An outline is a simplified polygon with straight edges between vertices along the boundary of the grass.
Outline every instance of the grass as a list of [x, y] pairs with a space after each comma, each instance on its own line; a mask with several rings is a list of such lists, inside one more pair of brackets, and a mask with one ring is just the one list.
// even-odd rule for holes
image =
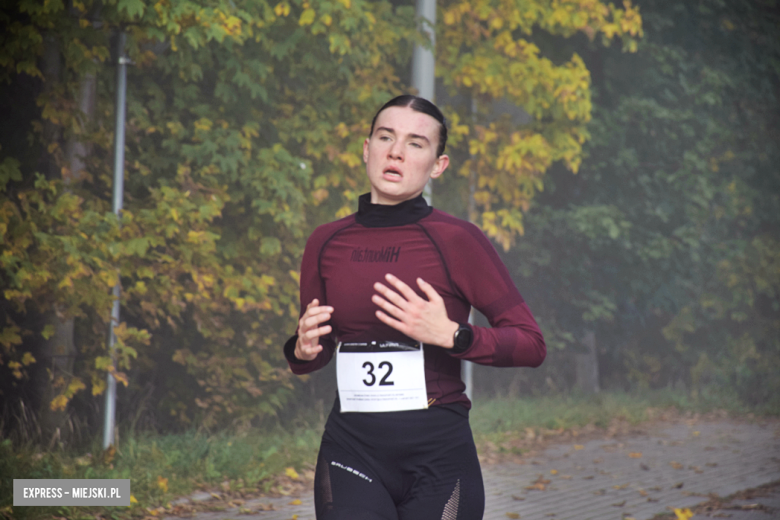
[[26, 519], [59, 517], [76, 518], [94, 518], [99, 508], [31, 507], [11, 508], [13, 478], [23, 478], [130, 479], [133, 498], [138, 502], [130, 508], [101, 508], [111, 512], [110, 517], [119, 519], [141, 516], [147, 509], [166, 505], [175, 498], [188, 495], [199, 489], [229, 489], [233, 492], [263, 493], [269, 491], [290, 468], [301, 470], [312, 465], [315, 459], [321, 434], [321, 428], [308, 426], [286, 429], [277, 426], [266, 430], [238, 434], [227, 432], [210, 435], [193, 432], [164, 435], [141, 435], [121, 442], [116, 450], [102, 451], [97, 443], [91, 453], [42, 452], [30, 445], [14, 446], [8, 438], [0, 443], [0, 518]]
[[[263, 493], [276, 486], [291, 467], [298, 472], [313, 468], [323, 424], [309, 411], [302, 411], [294, 426], [286, 427], [278, 425], [262, 430], [239, 433], [225, 431], [210, 435], [194, 432], [179, 434], [125, 436], [115, 453], [102, 451], [97, 440], [90, 454], [58, 451], [46, 453], [31, 445], [15, 445], [8, 439], [0, 441], [0, 518], [27, 519], [63, 517], [72, 518], [95, 518], [96, 514], [121, 520], [144, 515], [150, 509], [163, 507], [175, 498], [188, 495], [199, 489], [219, 489], [227, 486], [232, 492]], [[607, 428], [615, 419], [635, 425], [651, 418], [662, 410], [703, 413], [719, 409], [742, 414], [750, 412], [766, 415], [779, 415], [777, 409], [746, 408], [737, 402], [694, 399], [672, 391], [655, 391], [638, 394], [606, 393], [590, 397], [555, 396], [538, 398], [477, 400], [471, 413], [471, 424], [478, 445], [500, 444], [527, 436], [529, 431], [563, 431], [587, 428]], [[130, 508], [12, 508], [12, 478], [129, 478], [137, 504]]]

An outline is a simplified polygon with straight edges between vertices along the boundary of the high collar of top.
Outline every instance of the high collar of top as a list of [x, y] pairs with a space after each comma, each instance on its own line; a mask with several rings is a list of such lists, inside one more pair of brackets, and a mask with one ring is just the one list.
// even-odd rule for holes
[[400, 226], [414, 223], [428, 215], [433, 211], [432, 207], [428, 205], [422, 195], [395, 205], [390, 205], [374, 204], [370, 202], [370, 192], [360, 196], [358, 210], [356, 217], [357, 223], [367, 227], [385, 227]]

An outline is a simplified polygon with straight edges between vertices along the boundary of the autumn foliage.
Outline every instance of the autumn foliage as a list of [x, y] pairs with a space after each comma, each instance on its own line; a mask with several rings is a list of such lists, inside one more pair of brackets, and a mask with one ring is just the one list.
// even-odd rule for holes
[[[281, 409], [294, 388], [280, 350], [297, 317], [298, 266], [305, 238], [315, 225], [352, 212], [357, 196], [367, 190], [360, 149], [374, 110], [391, 96], [405, 91], [412, 47], [426, 42], [417, 29], [413, 6], [366, 0], [195, 1], [88, 0], [69, 3], [24, 1], [1, 8], [0, 88], [19, 97], [11, 117], [17, 130], [4, 129], [0, 154], [0, 274], [6, 318], [0, 325], [0, 371], [7, 380], [4, 393], [25, 384], [36, 363], [43, 371], [48, 360], [35, 358], [39, 342], [58, 337], [56, 322], [74, 321], [77, 353], [73, 372], [53, 382], [58, 392], [50, 407], [62, 409], [81, 396], [102, 394], [107, 371], [127, 387], [125, 401], [139, 403], [180, 425], [249, 424]], [[590, 74], [576, 53], [556, 63], [528, 39], [534, 30], [564, 37], [579, 33], [602, 44], [617, 39], [631, 52], [642, 33], [639, 11], [628, 2], [619, 7], [592, 0], [514, 2], [481, 0], [476, 2], [440, 2], [437, 30], [437, 75], [450, 94], [474, 100], [473, 105], [448, 104], [453, 148], [469, 156], [458, 171], [475, 182], [476, 222], [506, 250], [523, 231], [523, 213], [542, 186], [546, 170], [557, 161], [575, 173], [579, 168], [591, 113]], [[118, 219], [111, 211], [113, 156], [116, 35], [121, 28], [127, 33], [128, 79], [124, 210]], [[105, 346], [114, 284], [121, 283], [121, 321], [113, 328], [119, 341], [113, 361]], [[505, 100], [523, 109], [529, 118], [523, 125], [509, 117], [486, 118], [494, 100]]]

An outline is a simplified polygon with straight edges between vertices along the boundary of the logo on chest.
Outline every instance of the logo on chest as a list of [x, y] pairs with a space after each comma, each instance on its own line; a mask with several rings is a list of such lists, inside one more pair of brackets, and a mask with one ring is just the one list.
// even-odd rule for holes
[[378, 262], [389, 263], [398, 262], [401, 250], [400, 246], [395, 247], [391, 246], [378, 249], [362, 248], [357, 248], [352, 250], [350, 261], [355, 262]]

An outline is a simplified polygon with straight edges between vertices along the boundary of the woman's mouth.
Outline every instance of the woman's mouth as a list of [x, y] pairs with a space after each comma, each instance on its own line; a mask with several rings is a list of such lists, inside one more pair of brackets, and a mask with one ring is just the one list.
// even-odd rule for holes
[[386, 179], [391, 180], [400, 180], [402, 177], [402, 175], [399, 170], [398, 170], [394, 168], [388, 168], [383, 171], [383, 175]]

